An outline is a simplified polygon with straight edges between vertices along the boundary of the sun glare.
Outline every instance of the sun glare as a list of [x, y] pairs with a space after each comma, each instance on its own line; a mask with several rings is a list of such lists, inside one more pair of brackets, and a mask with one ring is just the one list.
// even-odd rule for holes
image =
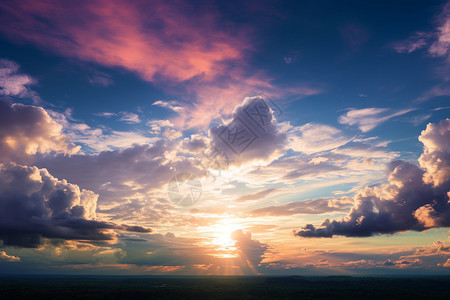
[[233, 218], [224, 218], [219, 221], [215, 224], [205, 228], [205, 233], [208, 237], [208, 242], [205, 243], [212, 246], [215, 248], [215, 252], [212, 255], [223, 258], [228, 258], [237, 257], [238, 253], [234, 243], [236, 242], [232, 237], [232, 233], [238, 229], [242, 229], [242, 225], [238, 223], [240, 220]]

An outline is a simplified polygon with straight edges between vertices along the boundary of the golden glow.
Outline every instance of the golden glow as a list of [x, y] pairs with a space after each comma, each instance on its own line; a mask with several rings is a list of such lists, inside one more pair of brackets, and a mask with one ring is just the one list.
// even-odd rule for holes
[[213, 225], [204, 228], [205, 235], [208, 235], [207, 242], [204, 244], [214, 246], [215, 252], [211, 254], [216, 257], [225, 258], [232, 258], [238, 256], [238, 252], [235, 246], [235, 241], [232, 237], [232, 233], [237, 230], [242, 228], [242, 224], [239, 224], [239, 219], [235, 218], [223, 218]]

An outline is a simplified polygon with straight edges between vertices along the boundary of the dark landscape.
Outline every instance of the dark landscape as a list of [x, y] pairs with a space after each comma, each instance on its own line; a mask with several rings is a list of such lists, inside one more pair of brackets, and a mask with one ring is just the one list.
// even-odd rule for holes
[[141, 299], [447, 299], [450, 291], [450, 277], [412, 277], [408, 278], [382, 277], [352, 277], [342, 276], [320, 277], [252, 277], [218, 276], [208, 277], [204, 276], [194, 277], [150, 277], [92, 276], [22, 276], [18, 277], [0, 277], [0, 294], [3, 299]]

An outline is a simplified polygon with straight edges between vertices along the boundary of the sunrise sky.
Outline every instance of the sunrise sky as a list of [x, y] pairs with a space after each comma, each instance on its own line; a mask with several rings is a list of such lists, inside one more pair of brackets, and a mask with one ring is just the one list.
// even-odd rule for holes
[[450, 274], [450, 2], [436, 1], [52, 1], [17, 0], [0, 2], [0, 274], [264, 275], [351, 275]]

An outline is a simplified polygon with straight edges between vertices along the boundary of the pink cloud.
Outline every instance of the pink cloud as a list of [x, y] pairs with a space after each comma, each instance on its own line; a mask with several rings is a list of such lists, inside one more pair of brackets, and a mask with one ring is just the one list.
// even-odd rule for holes
[[4, 33], [11, 39], [20, 42], [24, 41], [67, 57], [73, 57], [111, 67], [121, 67], [138, 74], [143, 80], [157, 82], [159, 86], [185, 101], [184, 105], [177, 110], [178, 116], [173, 120], [176, 125], [186, 128], [199, 127], [206, 129], [212, 120], [219, 119], [221, 115], [231, 113], [236, 105], [240, 104], [245, 97], [257, 95], [261, 89], [275, 97], [293, 94], [303, 96], [318, 94], [319, 90], [301, 86], [282, 90], [271, 83], [272, 79], [261, 72], [248, 72], [250, 68], [246, 59], [249, 50], [254, 50], [250, 43], [250, 27], [239, 26], [239, 30], [230, 22], [225, 22], [212, 6], [204, 5], [200, 7], [180, 1], [172, 1], [168, 3], [164, 1], [130, 1], [118, 0], [112, 1], [102, 0], [77, 2], [48, 0], [41, 1], [19, 0], [20, 1], [0, 3], [0, 10], [7, 11], [0, 23], [0, 31]]
[[240, 58], [243, 50], [249, 47], [240, 33], [229, 33], [218, 29], [216, 17], [211, 13], [202, 13], [199, 9], [178, 1], [171, 4], [163, 1], [139, 2], [99, 0], [95, 1], [55, 1], [51, 0], [41, 1], [22, 0], [13, 2], [3, 2], [0, 7], [7, 12], [0, 25], [0, 30], [7, 34], [10, 38], [35, 44], [42, 48], [49, 49], [64, 56], [73, 57], [113, 67], [123, 67], [139, 74], [144, 80], [154, 81], [157, 76], [181, 82], [196, 76], [212, 77], [223, 70], [222, 62]]

